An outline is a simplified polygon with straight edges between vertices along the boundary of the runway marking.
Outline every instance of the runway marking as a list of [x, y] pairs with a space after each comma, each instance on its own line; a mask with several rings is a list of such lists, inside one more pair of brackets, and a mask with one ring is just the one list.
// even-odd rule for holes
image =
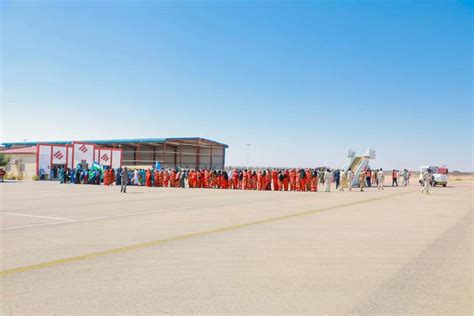
[[196, 209], [214, 206], [224, 206], [241, 204], [259, 202], [279, 200], [283, 199], [268, 198], [266, 199], [254, 200], [236, 201], [219, 203], [207, 204], [196, 206], [189, 206], [159, 209], [146, 210], [128, 213], [124, 213], [113, 215], [107, 215], [87, 218], [77, 219], [69, 219], [68, 221], [58, 222], [52, 222], [33, 224], [12, 226], [8, 227], [0, 228], [0, 231], [14, 230], [18, 229], [27, 228], [39, 227], [71, 223], [92, 221], [105, 219], [118, 218], [132, 216], [136, 215], [157, 214], [182, 210], [192, 209]]
[[210, 235], [216, 233], [225, 232], [247, 227], [279, 221], [283, 220], [311, 215], [327, 211], [366, 203], [393, 197], [408, 194], [416, 193], [419, 191], [410, 191], [364, 200], [328, 207], [301, 212], [250, 222], [229, 226], [198, 232], [181, 235], [163, 239], [136, 244], [102, 251], [94, 252], [82, 255], [66, 258], [59, 259], [47, 262], [0, 271], [0, 277], [40, 269], [70, 263], [116, 254], [152, 247], [183, 240]]
[[40, 218], [58, 220], [71, 222], [69, 221], [77, 221], [73, 219], [72, 219], [56, 217], [45, 216], [26, 214], [17, 213], [5, 212], [0, 212], [0, 215], [7, 215], [25, 217]]

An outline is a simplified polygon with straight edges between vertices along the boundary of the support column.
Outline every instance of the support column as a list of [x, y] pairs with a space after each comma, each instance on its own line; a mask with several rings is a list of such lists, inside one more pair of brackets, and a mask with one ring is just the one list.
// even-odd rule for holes
[[178, 166], [177, 165], [177, 146], [174, 146], [174, 167]]
[[212, 169], [213, 152], [212, 151], [213, 147], [212, 149], [212, 145], [211, 143], [210, 150], [210, 169]]
[[222, 171], [224, 169], [225, 165], [225, 158], [226, 148], [224, 147], [222, 147], [223, 151], [222, 167]]
[[182, 167], [182, 143], [180, 143], [179, 148], [179, 162], [181, 169]]
[[165, 168], [166, 164], [166, 148], [167, 150], [166, 142], [164, 142], [164, 147], [163, 158], [164, 156], [163, 161], [164, 159], [163, 164], [163, 168]]
[[136, 152], [135, 163], [136, 166], [138, 160], [139, 162], [141, 157], [140, 153], [141, 149], [141, 145], [139, 143], [136, 147]]
[[199, 168], [200, 158], [200, 149], [198, 141], [196, 141], [196, 150], [195, 165], [195, 169], [201, 169]]

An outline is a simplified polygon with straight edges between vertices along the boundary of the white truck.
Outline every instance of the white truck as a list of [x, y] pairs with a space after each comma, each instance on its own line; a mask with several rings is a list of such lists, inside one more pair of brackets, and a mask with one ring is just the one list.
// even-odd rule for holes
[[434, 186], [441, 185], [446, 188], [448, 181], [448, 168], [444, 167], [430, 166], [421, 166], [420, 171], [420, 179], [419, 181], [422, 186], [423, 184], [422, 178], [423, 172], [425, 172], [429, 168], [432, 172], [432, 179], [430, 185]]

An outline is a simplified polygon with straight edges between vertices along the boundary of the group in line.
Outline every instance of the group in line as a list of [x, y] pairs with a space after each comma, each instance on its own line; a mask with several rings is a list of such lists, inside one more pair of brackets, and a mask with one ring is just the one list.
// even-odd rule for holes
[[[331, 183], [335, 184], [336, 189], [343, 191], [346, 186], [350, 192], [353, 186], [347, 184], [354, 183], [354, 174], [350, 169], [346, 172], [338, 169], [332, 170], [328, 168], [288, 169], [244, 169], [222, 170], [194, 169], [139, 169], [133, 170], [126, 168], [115, 170], [105, 170], [104, 185], [121, 185], [121, 191], [126, 192], [126, 185], [154, 187], [199, 188], [246, 190], [285, 191], [307, 191], [314, 192], [318, 191], [318, 186], [324, 185], [326, 193], [331, 190]], [[377, 185], [378, 189], [382, 191], [385, 177], [383, 170], [373, 170], [369, 168], [359, 173], [357, 181], [361, 192], [367, 186]], [[404, 181], [404, 185], [408, 185], [408, 181]]]
[[[130, 169], [126, 168], [100, 170], [98, 167], [93, 170], [77, 168], [73, 169], [59, 169], [59, 178], [61, 183], [88, 184], [121, 185], [125, 186], [130, 185], [136, 186], [159, 187], [229, 189], [252, 190], [295, 191], [309, 191], [314, 192], [318, 191], [318, 185], [325, 185], [325, 191], [331, 191], [331, 183], [335, 184], [336, 189], [343, 191], [345, 186], [352, 191], [352, 186], [347, 183], [354, 183], [354, 173], [350, 170], [346, 171], [338, 169], [332, 170], [328, 168], [286, 169], [235, 169], [231, 170], [187, 169], [176, 168], [170, 169]], [[384, 173], [382, 169], [377, 170], [368, 168], [359, 173], [357, 182], [361, 191], [366, 187], [376, 186], [383, 190]], [[398, 186], [399, 178], [403, 178], [402, 186], [408, 185], [411, 174], [405, 168], [401, 173], [397, 170], [392, 170], [392, 186]]]

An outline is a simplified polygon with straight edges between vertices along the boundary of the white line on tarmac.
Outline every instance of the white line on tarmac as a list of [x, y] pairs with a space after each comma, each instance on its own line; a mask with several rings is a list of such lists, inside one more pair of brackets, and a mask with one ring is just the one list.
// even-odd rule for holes
[[88, 218], [78, 219], [62, 219], [65, 221], [59, 222], [53, 222], [34, 224], [13, 226], [2, 228], [1, 227], [0, 231], [13, 230], [19, 229], [54, 225], [72, 223], [92, 221], [106, 219], [125, 217], [137, 215], [143, 215], [157, 213], [162, 213], [174, 211], [192, 209], [196, 209], [214, 206], [225, 206], [229, 205], [249, 203], [256, 202], [262, 202], [270, 200], [277, 200], [273, 198], [269, 198], [267, 199], [256, 200], [252, 200], [233, 202], [217, 203], [195, 206], [185, 206], [183, 207], [148, 210], [136, 212], [102, 216]]
[[77, 220], [67, 218], [63, 218], [46, 216], [35, 215], [27, 214], [16, 213], [4, 212], [0, 212], [0, 215], [7, 215], [24, 217], [41, 218], [45, 219], [49, 219], [65, 221], [75, 221]]

